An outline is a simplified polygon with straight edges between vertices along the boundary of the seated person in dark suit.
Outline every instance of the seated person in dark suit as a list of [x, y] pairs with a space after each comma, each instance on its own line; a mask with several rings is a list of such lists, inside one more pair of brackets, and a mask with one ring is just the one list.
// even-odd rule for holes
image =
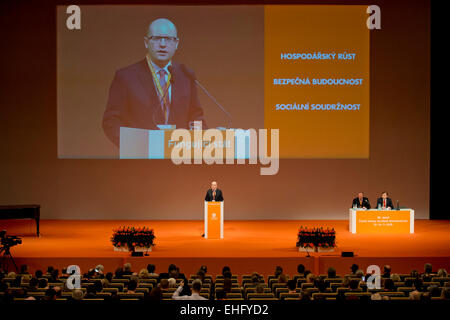
[[381, 197], [377, 199], [377, 207], [381, 206], [382, 210], [383, 209], [389, 210], [394, 209], [394, 205], [391, 199], [391, 198], [388, 197], [388, 193], [384, 191], [383, 193], [382, 191]]
[[180, 273], [180, 271], [178, 267], [174, 264], [170, 264], [168, 268], [168, 272], [167, 273], [165, 272], [159, 274], [158, 279], [157, 278], [158, 283], [163, 279], [167, 279], [172, 278], [177, 279], [181, 278], [185, 278], [185, 277], [184, 273]]
[[358, 195], [358, 197], [353, 199], [352, 206], [353, 207], [356, 205], [357, 208], [368, 209], [372, 208], [371, 207], [370, 203], [367, 197], [364, 197], [364, 196], [363, 192], [359, 192]]
[[188, 75], [182, 65], [171, 61], [178, 47], [179, 41], [176, 27], [172, 22], [163, 18], [152, 21], [144, 38], [144, 42], [147, 52], [145, 59], [117, 71], [110, 87], [107, 105], [103, 118], [103, 129], [106, 135], [115, 145], [119, 147], [120, 137], [120, 127], [127, 127], [157, 130], [157, 125], [164, 124], [176, 125], [176, 128], [190, 129], [189, 123], [195, 121], [202, 121], [202, 128], [206, 128], [203, 115], [203, 110], [198, 99], [196, 87], [192, 77]]
[[209, 201], [207, 202], [214, 201], [224, 201], [222, 192], [221, 190], [217, 188], [217, 183], [218, 182], [214, 181], [211, 183], [211, 187], [207, 192], [205, 197], [205, 201]]

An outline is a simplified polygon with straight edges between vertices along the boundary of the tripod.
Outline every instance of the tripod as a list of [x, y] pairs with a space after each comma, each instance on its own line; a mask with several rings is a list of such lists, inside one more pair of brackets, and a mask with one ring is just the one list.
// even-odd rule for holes
[[17, 272], [19, 270], [10, 251], [10, 247], [8, 246], [4, 246], [0, 248], [0, 255], [2, 255], [2, 259], [3, 261], [2, 266], [3, 270], [8, 271], [8, 257], [13, 264]]

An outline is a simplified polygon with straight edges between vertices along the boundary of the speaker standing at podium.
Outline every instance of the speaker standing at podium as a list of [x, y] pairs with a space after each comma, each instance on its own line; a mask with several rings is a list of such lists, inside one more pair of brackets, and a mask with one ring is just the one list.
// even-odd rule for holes
[[[214, 201], [224, 201], [222, 192], [221, 190], [217, 188], [217, 183], [218, 182], [214, 181], [211, 183], [211, 187], [207, 192], [205, 197], [205, 201], [209, 202]], [[206, 236], [204, 235], [206, 234], [202, 234], [202, 237]]]
[[205, 197], [205, 201], [209, 201], [207, 202], [214, 201], [224, 201], [222, 192], [221, 190], [217, 188], [217, 183], [218, 182], [214, 181], [211, 183], [211, 187], [207, 192]]

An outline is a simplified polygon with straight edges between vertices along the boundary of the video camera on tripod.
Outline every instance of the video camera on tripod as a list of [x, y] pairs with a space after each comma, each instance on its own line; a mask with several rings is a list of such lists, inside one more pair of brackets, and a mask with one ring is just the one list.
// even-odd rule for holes
[[2, 230], [1, 232], [0, 230], [0, 245], [3, 249], [4, 246], [5, 248], [8, 247], [10, 248], [16, 245], [21, 244], [22, 244], [22, 239], [16, 236], [7, 236], [6, 234], [6, 230]]
[[22, 244], [22, 239], [16, 236], [7, 236], [6, 234], [6, 230], [2, 230], [1, 232], [0, 230], [0, 253], [3, 257], [3, 264], [2, 266], [4, 270], [8, 270], [7, 266], [8, 256], [17, 270], [19, 269], [15, 263], [10, 251], [10, 248], [19, 244]]

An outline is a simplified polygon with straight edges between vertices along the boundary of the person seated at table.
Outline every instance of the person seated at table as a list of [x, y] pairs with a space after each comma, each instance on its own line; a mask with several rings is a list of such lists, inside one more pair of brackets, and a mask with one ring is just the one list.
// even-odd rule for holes
[[377, 207], [381, 207], [384, 210], [389, 210], [394, 209], [394, 205], [392, 200], [388, 197], [388, 193], [384, 191], [383, 193], [382, 191], [381, 197], [377, 199]]
[[355, 207], [365, 209], [370, 209], [371, 207], [370, 203], [368, 198], [364, 196], [363, 192], [359, 192], [358, 195], [358, 197], [354, 198], [352, 203], [352, 207]]

